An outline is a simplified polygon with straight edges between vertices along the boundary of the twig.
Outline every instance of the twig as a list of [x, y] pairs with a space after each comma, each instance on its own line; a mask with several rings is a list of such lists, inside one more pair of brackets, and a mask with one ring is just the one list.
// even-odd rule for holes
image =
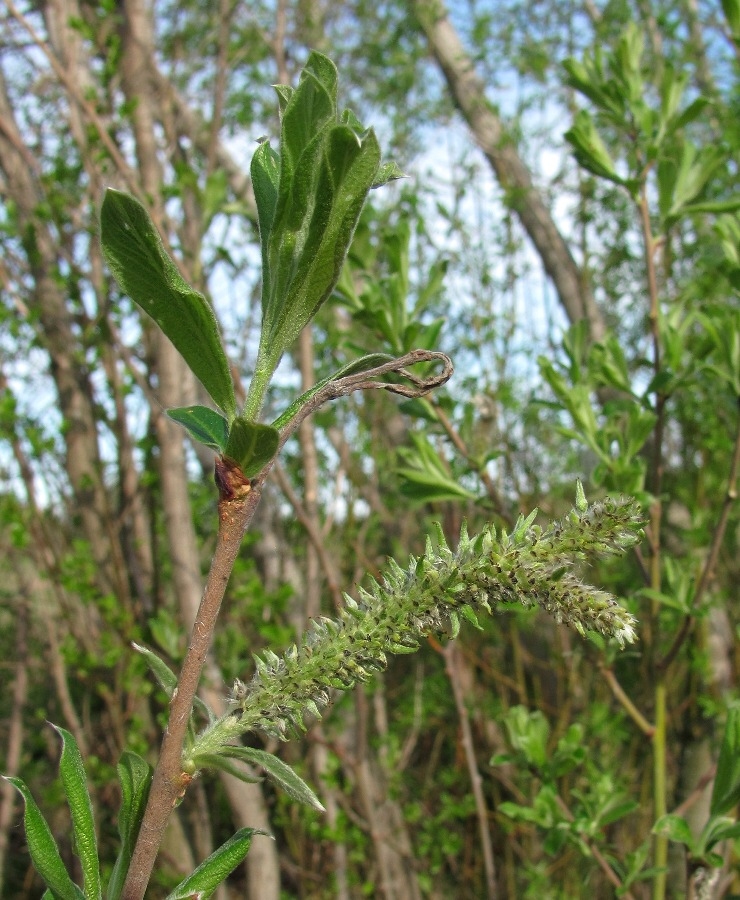
[[[350, 375], [330, 382], [314, 394], [282, 428], [279, 445], [279, 450], [306, 418], [327, 402], [350, 394], [359, 390], [384, 389], [408, 398], [417, 398], [446, 383], [455, 371], [451, 359], [445, 353], [417, 349], [405, 355], [368, 370]], [[444, 365], [441, 373], [424, 378], [415, 375], [405, 368], [423, 362], [440, 362]], [[372, 380], [391, 373], [396, 373], [411, 382], [411, 387], [401, 384]]]
[[478, 769], [471, 725], [460, 676], [457, 643], [452, 641], [443, 648], [442, 652], [448, 677], [452, 688], [460, 727], [462, 744], [466, 759], [476, 808], [486, 881], [486, 894], [489, 900], [493, 900], [497, 897], [495, 864], [489, 824], [488, 812], [480, 773]]
[[[170, 702], [170, 714], [141, 827], [120, 900], [142, 900], [151, 875], [167, 821], [174, 807], [184, 794], [192, 777], [182, 771], [181, 757], [193, 703], [228, 581], [244, 535], [259, 501], [263, 484], [275, 462], [268, 463], [258, 477], [248, 482], [235, 464], [221, 457], [216, 460], [216, 480], [219, 490], [219, 526], [215, 553], [176, 688]], [[370, 370], [330, 382], [313, 396], [284, 427], [281, 433], [279, 447], [283, 445], [310, 413], [328, 401], [360, 390], [381, 388], [410, 397], [417, 397], [446, 382], [453, 372], [452, 361], [443, 353], [417, 350]], [[422, 379], [406, 370], [406, 366], [429, 361], [443, 361], [443, 371], [437, 375]], [[412, 387], [372, 380], [393, 371], [412, 382]]]
[[[731, 508], [737, 498], [737, 480], [740, 469], [740, 398], [738, 398], [738, 415], [733, 453], [728, 480], [728, 484], [722, 508], [713, 537], [711, 547], [692, 600], [692, 609], [698, 607], [707, 588], [714, 571], [726, 530]], [[674, 660], [689, 633], [694, 620], [693, 613], [688, 613], [685, 618], [679, 631], [664, 658], [658, 665], [659, 671], [665, 671]]]
[[6, 4], [9, 12], [28, 33], [32, 41], [46, 57], [57, 78], [64, 87], [70, 97], [93, 125], [101, 142], [105, 147], [129, 190], [139, 199], [143, 199], [138, 179], [129, 165], [125, 161], [103, 121], [91, 103], [84, 98], [72, 80], [68, 72], [58, 59], [52, 50], [36, 31], [33, 26], [17, 8], [11, 0], [7, 0]]
[[326, 543], [314, 520], [310, 516], [293, 489], [282, 466], [276, 462], [273, 471], [280, 488], [291, 506], [296, 518], [304, 528], [311, 544], [315, 550], [320, 561], [334, 605], [337, 609], [342, 606], [342, 594], [335, 568], [327, 552]]
[[683, 802], [674, 809], [672, 815], [683, 817], [689, 809], [691, 809], [701, 798], [708, 785], [712, 782], [716, 774], [717, 766], [715, 762], [702, 776], [693, 790]]
[[647, 737], [652, 738], [655, 728], [642, 714], [632, 702], [619, 683], [611, 669], [600, 663], [599, 669], [602, 675], [615, 696], [628, 714]]
[[446, 433], [458, 451], [469, 464], [476, 470], [497, 513], [510, 528], [514, 523], [515, 519], [506, 507], [505, 503], [485, 466], [481, 466], [472, 456], [466, 444], [444, 411], [438, 403], [433, 403], [434, 411]]

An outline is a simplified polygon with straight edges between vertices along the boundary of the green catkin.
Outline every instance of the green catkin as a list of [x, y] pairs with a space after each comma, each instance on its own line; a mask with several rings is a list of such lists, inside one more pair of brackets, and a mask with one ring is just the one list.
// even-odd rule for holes
[[197, 739], [191, 757], [214, 752], [243, 732], [259, 730], [282, 740], [306, 730], [304, 719], [316, 717], [331, 701], [331, 689], [347, 690], [386, 667], [387, 654], [415, 652], [425, 634], [456, 631], [460, 615], [475, 623], [477, 614], [517, 604], [540, 607], [557, 621], [575, 628], [581, 635], [592, 630], [623, 645], [634, 641], [636, 620], [609, 594], [583, 583], [572, 573], [573, 564], [588, 554], [620, 553], [641, 540], [643, 520], [635, 500], [609, 497], [588, 507], [580, 490], [572, 512], [543, 530], [533, 523], [536, 513], [520, 518], [510, 535], [498, 534], [492, 524], [472, 539], [463, 525], [456, 551], [451, 551], [439, 529], [437, 547], [428, 540], [423, 557], [411, 558], [405, 571], [392, 559], [381, 582], [370, 578], [369, 587], [359, 589], [357, 601], [345, 595], [346, 606], [335, 621], [324, 617], [313, 621], [299, 646], [292, 646], [282, 658], [268, 650], [255, 658], [256, 672], [248, 684], [236, 681], [230, 702], [233, 711], [212, 724]]

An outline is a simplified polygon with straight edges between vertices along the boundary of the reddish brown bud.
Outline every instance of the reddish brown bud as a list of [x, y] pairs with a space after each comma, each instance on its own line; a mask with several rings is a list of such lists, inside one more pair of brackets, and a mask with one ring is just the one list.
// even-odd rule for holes
[[243, 473], [236, 462], [226, 457], [220, 456], [215, 459], [215, 467], [214, 478], [219, 491], [220, 501], [229, 501], [245, 497], [251, 490], [250, 482]]

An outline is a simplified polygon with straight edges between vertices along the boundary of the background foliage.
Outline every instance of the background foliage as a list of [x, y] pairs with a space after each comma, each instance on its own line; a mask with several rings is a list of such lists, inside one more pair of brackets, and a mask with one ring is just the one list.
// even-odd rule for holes
[[[114, 768], [124, 749], [154, 755], [166, 705], [130, 642], [147, 645], [178, 666], [216, 533], [212, 453], [188, 442], [162, 409], [208, 402], [175, 350], [118, 290], [103, 264], [97, 226], [104, 187], [126, 191], [144, 202], [186, 280], [211, 301], [221, 326], [239, 405], [258, 354], [260, 252], [248, 164], [259, 137], [278, 134], [272, 83], [293, 84], [312, 47], [332, 56], [342, 75], [340, 102], [377, 130], [380, 144], [410, 177], [371, 197], [334, 297], [283, 361], [264, 415], [362, 353], [442, 349], [456, 361], [456, 378], [429, 399], [403, 402], [379, 392], [354, 395], [317, 413], [284, 450], [232, 578], [203, 692], [214, 705], [234, 680], [252, 676], [251, 654], [267, 646], [279, 651], [386, 558], [419, 554], [435, 520], [453, 542], [465, 518], [473, 534], [490, 518], [506, 527], [535, 505], [550, 519], [569, 508], [577, 476], [592, 499], [605, 490], [637, 495], [649, 521], [644, 544], [633, 555], [598, 567], [588, 578], [616, 592], [640, 621], [639, 643], [623, 653], [524, 611], [506, 613], [444, 645], [434, 641], [338, 701], [322, 723], [280, 751], [319, 792], [327, 815], [298, 807], [268, 784], [238, 786], [226, 776], [195, 781], [172, 823], [150, 895], [160, 896], [240, 826], [268, 829], [220, 896], [341, 898], [655, 896], [740, 894], [736, 849], [717, 824], [735, 809], [711, 790], [725, 723], [738, 695], [738, 513], [734, 502], [740, 454], [740, 265], [738, 89], [740, 7], [731, 0], [622, 3], [408, 2], [101, 3], [55, 0], [19, 5], [7, 0], [0, 25], [0, 358], [2, 441], [0, 638], [6, 689], [0, 695], [0, 771], [23, 777], [48, 813], [66, 860], [75, 865], [55, 771], [59, 741], [45, 721], [59, 722], [75, 736], [91, 779], [101, 859], [115, 859]], [[0, 807], [0, 884], [4, 897], [39, 896], [8, 785]]]

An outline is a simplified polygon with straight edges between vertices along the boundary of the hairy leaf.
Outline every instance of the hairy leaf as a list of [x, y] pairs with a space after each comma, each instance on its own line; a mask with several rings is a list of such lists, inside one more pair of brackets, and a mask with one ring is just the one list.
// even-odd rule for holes
[[62, 739], [62, 752], [60, 762], [60, 773], [71, 815], [75, 849], [80, 860], [83, 874], [83, 889], [86, 900], [102, 900], [102, 891], [95, 826], [92, 805], [87, 784], [87, 778], [79, 748], [74, 737], [69, 731], [57, 726], [53, 726]]
[[167, 410], [168, 416], [185, 428], [194, 439], [220, 453], [224, 452], [229, 437], [229, 429], [227, 421], [218, 413], [207, 407], [195, 405]]
[[20, 778], [5, 777], [22, 795], [24, 802], [24, 824], [27, 846], [35, 869], [54, 896], [54, 900], [86, 900], [83, 893], [72, 881], [68, 874], [50, 829], [26, 785]]
[[101, 211], [101, 242], [105, 259], [122, 289], [155, 321], [181, 354], [190, 368], [203, 385], [215, 403], [232, 420], [236, 414], [236, 404], [232, 379], [214, 313], [205, 298], [186, 283], [164, 248], [161, 238], [146, 210], [136, 199], [124, 193], [107, 189]]

